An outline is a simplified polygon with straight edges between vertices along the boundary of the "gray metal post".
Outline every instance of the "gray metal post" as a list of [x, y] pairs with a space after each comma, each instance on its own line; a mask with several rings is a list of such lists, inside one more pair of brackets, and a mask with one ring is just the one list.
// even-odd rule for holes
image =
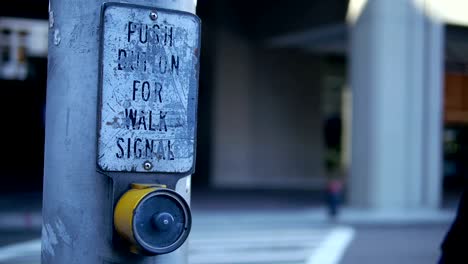
[[[98, 87], [99, 28], [101, 7], [105, 0], [78, 0], [70, 1], [50, 0], [49, 15], [50, 24], [48, 66], [47, 112], [43, 208], [42, 249], [42, 263], [92, 264], [113, 263], [187, 263], [187, 246], [183, 246], [171, 254], [152, 257], [144, 257], [116, 250], [112, 243], [113, 224], [112, 217], [112, 179], [98, 173], [96, 168], [96, 154]], [[130, 3], [195, 13], [196, 0], [135, 0]], [[190, 175], [178, 181], [175, 190], [189, 201], [190, 195]]]

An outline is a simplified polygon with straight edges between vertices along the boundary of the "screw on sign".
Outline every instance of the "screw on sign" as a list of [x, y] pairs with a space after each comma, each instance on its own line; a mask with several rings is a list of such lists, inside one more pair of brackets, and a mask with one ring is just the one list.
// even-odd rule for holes
[[150, 17], [152, 20], [156, 20], [158, 17], [158, 15], [156, 11], [153, 11], [150, 13]]
[[152, 163], [148, 161], [147, 160], [144, 164], [145, 171], [146, 170], [151, 170], [152, 168]]

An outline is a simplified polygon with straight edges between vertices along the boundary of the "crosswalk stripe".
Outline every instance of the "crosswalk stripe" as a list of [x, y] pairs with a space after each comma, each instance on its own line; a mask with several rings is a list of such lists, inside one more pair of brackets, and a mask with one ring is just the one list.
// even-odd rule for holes
[[[353, 229], [345, 227], [339, 227], [304, 225], [296, 225], [296, 223], [289, 225], [279, 225], [272, 221], [267, 221], [264, 217], [263, 224], [259, 222], [249, 225], [247, 221], [240, 226], [228, 221], [224, 224], [218, 224], [215, 229], [207, 225], [195, 225], [189, 244], [189, 264], [261, 264], [272, 263], [290, 264], [294, 263], [301, 264], [337, 264], [352, 238]], [[319, 251], [324, 251], [327, 258]]]
[[[27, 258], [31, 257], [32, 258], [40, 255], [41, 247], [41, 239], [36, 239], [38, 240], [34, 240], [30, 241], [7, 246], [0, 248], [0, 263], [4, 261], [11, 260], [11, 259], [20, 257]], [[20, 261], [17, 262], [20, 263]]]
[[260, 240], [261, 238], [257, 240], [250, 239], [246, 240], [239, 239], [231, 241], [225, 240], [215, 240], [217, 241], [210, 240], [198, 241], [194, 240], [190, 240], [190, 245], [194, 245], [194, 248], [201, 249], [199, 248], [208, 249], [221, 249], [229, 247], [230, 248], [261, 248], [265, 247], [274, 248], [280, 248], [291, 247], [295, 245], [308, 246], [313, 246], [318, 244], [324, 238], [313, 238], [291, 239], [284, 239], [279, 237], [275, 240]]
[[343, 254], [349, 244], [352, 240], [354, 236], [355, 231], [351, 228], [347, 227], [340, 227], [334, 229], [326, 239], [315, 251], [309, 258], [307, 261], [307, 264], [337, 264], [341, 259]]
[[311, 238], [322, 237], [324, 236], [329, 232], [325, 233], [295, 233], [287, 234], [281, 233], [277, 234], [273, 231], [269, 233], [260, 233], [252, 232], [249, 234], [241, 234], [229, 233], [231, 234], [221, 233], [214, 236], [212, 235], [201, 236], [201, 235], [194, 236], [190, 239], [195, 242], [202, 242], [208, 240], [224, 241], [228, 242], [233, 241], [245, 241], [247, 237], [251, 240], [260, 241], [269, 241], [281, 239], [289, 240], [293, 240], [293, 241], [297, 240], [301, 241], [302, 240], [306, 240]]

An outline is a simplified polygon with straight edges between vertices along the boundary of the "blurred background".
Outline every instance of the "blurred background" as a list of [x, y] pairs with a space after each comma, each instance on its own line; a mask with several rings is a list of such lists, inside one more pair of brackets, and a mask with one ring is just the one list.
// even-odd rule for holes
[[[191, 263], [394, 263], [435, 263], [440, 253], [439, 247], [452, 219], [467, 176], [468, 128], [468, 17], [462, 13], [468, 6], [464, 1], [407, 0], [389, 1], [380, 0], [246, 1], [224, 0], [218, 1], [198, 0], [197, 13], [203, 22], [199, 101], [198, 137], [196, 173], [192, 178], [193, 205], [195, 223]], [[17, 0], [0, 9], [0, 80], [4, 101], [0, 106], [3, 120], [0, 198], [0, 263], [20, 263], [16, 258], [26, 254], [25, 263], [38, 263], [37, 240], [40, 236], [44, 146], [44, 115], [47, 82], [48, 0]], [[245, 234], [238, 234], [240, 243], [215, 239], [230, 237], [229, 228], [245, 224]], [[238, 252], [256, 237], [262, 241], [240, 259]], [[207, 222], [221, 227], [218, 236], [210, 235]], [[282, 238], [272, 238], [279, 225], [285, 233]], [[321, 255], [337, 255], [333, 260], [320, 260]]]

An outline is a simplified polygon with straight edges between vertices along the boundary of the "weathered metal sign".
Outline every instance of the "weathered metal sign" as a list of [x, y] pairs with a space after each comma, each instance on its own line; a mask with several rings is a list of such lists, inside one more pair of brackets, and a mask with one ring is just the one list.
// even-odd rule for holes
[[102, 30], [100, 64], [101, 69], [100, 92], [100, 114], [98, 138], [98, 165], [103, 171], [170, 173], [189, 173], [193, 168], [194, 164], [196, 121], [200, 35], [200, 20], [194, 15], [183, 12], [124, 4], [110, 3], [103, 7], [101, 26]]

